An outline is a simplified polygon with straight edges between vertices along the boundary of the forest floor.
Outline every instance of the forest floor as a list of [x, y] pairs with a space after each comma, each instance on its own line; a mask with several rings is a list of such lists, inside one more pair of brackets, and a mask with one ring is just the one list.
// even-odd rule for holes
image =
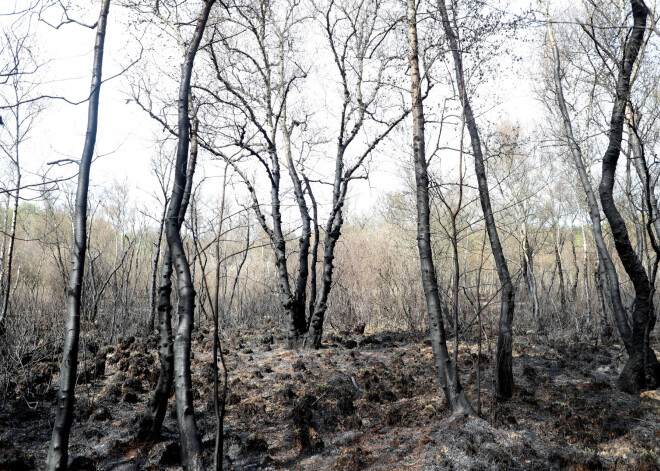
[[[660, 395], [657, 391], [645, 392], [641, 397], [625, 394], [615, 388], [615, 380], [626, 356], [619, 346], [516, 344], [513, 369], [518, 384], [513, 401], [493, 407], [491, 375], [493, 355], [481, 354], [482, 418], [449, 418], [448, 409], [432, 370], [432, 352], [429, 342], [422, 336], [393, 333], [330, 335], [320, 351], [289, 351], [283, 348], [283, 339], [241, 331], [224, 344], [229, 372], [228, 404], [225, 425], [225, 469], [364, 470], [445, 470], [660, 469]], [[139, 439], [137, 423], [157, 379], [155, 339], [126, 339], [117, 345], [86, 353], [86, 364], [80, 373], [75, 418], [70, 441], [71, 470], [180, 470], [175, 411], [172, 405], [165, 420], [162, 439], [155, 444]], [[11, 393], [0, 410], [0, 470], [40, 469], [45, 460], [54, 417], [58, 364], [46, 361], [3, 387]], [[206, 456], [210, 461], [214, 440], [212, 336], [206, 331], [194, 335], [193, 374], [195, 405]], [[463, 343], [458, 350], [463, 384], [476, 408], [476, 388], [477, 345]]]

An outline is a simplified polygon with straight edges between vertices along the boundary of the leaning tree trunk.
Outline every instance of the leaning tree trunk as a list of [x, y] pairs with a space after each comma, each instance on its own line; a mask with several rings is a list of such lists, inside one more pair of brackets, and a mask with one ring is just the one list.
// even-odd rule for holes
[[455, 74], [466, 123], [470, 136], [475, 162], [475, 170], [479, 191], [481, 205], [501, 287], [501, 304], [496, 362], [496, 395], [502, 399], [510, 399], [513, 393], [514, 385], [512, 366], [512, 345], [513, 331], [512, 327], [515, 304], [515, 293], [495, 222], [491, 204], [485, 167], [481, 143], [478, 129], [468, 96], [463, 71], [462, 59], [456, 34], [452, 28], [447, 11], [445, 0], [438, 0], [438, 6], [441, 16], [444, 30], [451, 48], [454, 64]]
[[660, 216], [658, 213], [658, 203], [655, 191], [655, 186], [652, 181], [649, 181], [648, 168], [645, 160], [645, 156], [642, 151], [642, 145], [635, 129], [630, 124], [628, 134], [631, 142], [631, 146], [633, 154], [633, 163], [638, 176], [644, 187], [644, 194], [648, 201], [648, 208], [650, 221], [654, 228], [657, 235], [660, 235]]
[[428, 310], [431, 342], [434, 355], [434, 364], [439, 381], [443, 389], [452, 414], [472, 414], [473, 410], [461, 385], [458, 376], [452, 372], [459, 366], [453, 364], [448, 352], [444, 327], [441, 314], [441, 301], [432, 254], [431, 240], [429, 192], [429, 180], [425, 150], [424, 128], [425, 124], [421, 92], [421, 79], [419, 69], [416, 0], [407, 0], [407, 13], [412, 106], [413, 124], [413, 154], [415, 170], [417, 217], [417, 234], [422, 280]]
[[602, 264], [602, 269], [606, 275], [603, 281], [606, 285], [607, 296], [610, 301], [615, 321], [626, 349], [630, 351], [632, 333], [628, 324], [620, 292], [618, 275], [614, 264], [606, 245], [602, 231], [600, 211], [595, 193], [591, 185], [585, 166], [581, 148], [574, 135], [571, 121], [564, 95], [561, 79], [561, 65], [559, 51], [551, 24], [548, 21], [548, 33], [553, 54], [554, 66], [554, 78], [557, 103], [562, 120], [564, 135], [567, 142], [582, 185], [586, 195], [594, 238], [597, 249], [599, 259]]
[[190, 363], [191, 357], [191, 334], [193, 329], [195, 293], [193, 286], [190, 268], [180, 234], [179, 216], [185, 191], [191, 125], [189, 115], [191, 78], [195, 57], [204, 32], [211, 8], [216, 0], [204, 0], [193, 36], [186, 49], [184, 61], [181, 67], [181, 78], [178, 101], [178, 142], [174, 178], [165, 231], [173, 267], [177, 274], [177, 286], [179, 297], [179, 320], [174, 345], [174, 379], [178, 425], [180, 437], [182, 463], [187, 470], [202, 470], [201, 442], [195, 421]]
[[72, 263], [66, 301], [66, 332], [60, 374], [60, 384], [55, 421], [49, 448], [46, 466], [47, 471], [66, 471], [68, 463], [68, 444], [73, 415], [78, 356], [78, 343], [80, 327], [80, 314], [81, 296], [87, 237], [87, 203], [90, 171], [97, 134], [99, 99], [102, 80], [102, 67], [105, 37], [110, 0], [103, 0], [97, 25], [92, 72], [91, 90], [88, 108], [88, 121], [84, 147], [80, 162], [74, 217], [74, 247], [72, 253]]
[[658, 369], [651, 371], [645, 342], [648, 326], [653, 317], [652, 289], [646, 272], [631, 243], [625, 223], [616, 206], [613, 194], [616, 169], [621, 150], [625, 111], [630, 94], [630, 82], [632, 69], [639, 52], [646, 25], [647, 9], [642, 0], [631, 0], [634, 23], [625, 44], [616, 86], [616, 97], [610, 122], [609, 143], [603, 158], [601, 183], [598, 189], [603, 209], [611, 228], [616, 249], [623, 266], [631, 281], [635, 290], [635, 301], [631, 342], [628, 360], [619, 377], [619, 386], [626, 392], [637, 393], [642, 389], [657, 385]]

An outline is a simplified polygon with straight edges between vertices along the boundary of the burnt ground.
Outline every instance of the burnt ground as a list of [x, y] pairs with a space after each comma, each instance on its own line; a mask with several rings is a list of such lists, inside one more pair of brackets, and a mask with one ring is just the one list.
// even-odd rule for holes
[[[626, 356], [619, 346], [517, 344], [515, 351], [514, 368], [518, 388], [512, 402], [493, 406], [491, 375], [493, 355], [481, 354], [481, 376], [482, 418], [451, 418], [431, 369], [432, 351], [425, 337], [394, 333], [330, 335], [322, 350], [293, 352], [283, 348], [283, 339], [240, 331], [224, 344], [230, 376], [225, 436], [226, 469], [359, 470], [413, 470], [568, 469], [583, 470], [660, 469], [660, 395], [656, 390], [635, 397], [617, 390], [614, 382]], [[145, 409], [151, 389], [157, 380], [155, 339], [128, 339], [115, 346], [87, 351], [77, 390], [77, 407], [70, 448], [72, 470], [179, 470], [175, 411], [172, 405], [165, 421], [162, 440], [149, 444], [138, 438], [138, 418]], [[9, 393], [0, 413], [0, 470], [39, 469], [44, 463], [52, 426], [58, 365], [53, 360], [18, 376], [1, 387]], [[208, 459], [213, 449], [214, 414], [212, 396], [211, 335], [206, 331], [194, 335], [193, 379], [198, 423]], [[464, 387], [476, 407], [477, 345], [463, 345], [458, 350]]]

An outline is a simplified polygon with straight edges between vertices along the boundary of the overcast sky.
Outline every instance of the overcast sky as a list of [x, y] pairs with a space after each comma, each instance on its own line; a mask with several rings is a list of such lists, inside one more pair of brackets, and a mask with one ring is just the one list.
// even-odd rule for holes
[[[91, 173], [91, 184], [97, 188], [116, 180], [122, 182], [126, 181], [139, 205], [154, 203], [149, 195], [157, 189], [156, 179], [151, 175], [151, 158], [157, 153], [155, 138], [163, 135], [162, 128], [130, 100], [127, 78], [119, 76], [104, 83], [101, 93], [97, 154]], [[43, 93], [65, 97], [71, 101], [82, 101], [89, 93], [90, 75], [95, 31], [72, 23], [55, 29], [33, 18], [29, 26], [35, 38], [32, 44], [37, 60], [44, 64], [39, 78], [44, 81]], [[47, 162], [67, 158], [79, 158], [83, 145], [87, 113], [87, 103], [74, 106], [59, 100], [49, 100], [23, 149], [23, 164], [29, 179], [43, 172]], [[536, 125], [543, 111], [533, 95], [533, 83], [523, 65], [533, 68], [537, 57], [531, 60], [518, 62], [502, 69], [502, 74], [482, 86], [480, 96], [475, 99], [477, 108], [486, 109], [489, 120], [507, 119], [531, 128]], [[349, 206], [361, 213], [368, 212], [382, 194], [402, 185], [401, 163], [388, 156], [375, 155], [369, 181], [354, 181]], [[127, 17], [126, 10], [117, 5], [112, 5], [108, 24], [103, 75], [106, 80], [119, 72], [137, 58], [139, 51], [134, 33], [130, 34], [125, 25]], [[26, 28], [27, 18], [15, 25], [16, 18], [12, 16], [0, 16], [2, 31], [14, 27], [17, 32]], [[221, 166], [205, 160], [203, 167], [198, 173], [199, 177], [217, 175]], [[92, 2], [89, 12], [76, 12], [84, 22], [94, 23], [99, 2]], [[530, 44], [515, 43], [519, 54], [530, 60]], [[76, 170], [70, 165], [51, 170], [51, 174], [72, 175]], [[0, 12], [5, 13], [14, 7], [3, 0]], [[59, 17], [54, 11], [47, 16], [49, 22], [58, 23]], [[172, 57], [178, 57], [177, 49], [172, 47]], [[17, 1], [18, 9], [29, 2]]]

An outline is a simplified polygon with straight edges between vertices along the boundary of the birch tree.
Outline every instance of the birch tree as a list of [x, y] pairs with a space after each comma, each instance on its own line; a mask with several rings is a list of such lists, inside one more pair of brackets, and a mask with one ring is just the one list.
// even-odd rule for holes
[[96, 28], [90, 97], [88, 105], [88, 116], [87, 129], [83, 151], [80, 159], [74, 218], [74, 247], [66, 303], [66, 333], [60, 372], [60, 383], [55, 420], [46, 465], [48, 471], [65, 471], [68, 466], [68, 449], [69, 435], [73, 419], [78, 357], [78, 343], [80, 328], [80, 315], [81, 289], [84, 271], [87, 239], [87, 200], [91, 165], [95, 147], [98, 124], [98, 111], [102, 78], [103, 57], [110, 0], [103, 0]]
[[446, 337], [442, 315], [442, 302], [436, 275], [431, 244], [428, 165], [425, 149], [425, 125], [422, 95], [422, 80], [419, 63], [417, 22], [417, 3], [413, 0], [407, 0], [407, 24], [409, 53], [408, 57], [411, 83], [412, 114], [413, 120], [413, 156], [415, 171], [417, 219], [417, 237], [422, 280], [428, 312], [431, 342], [433, 353], [435, 370], [453, 415], [472, 414], [473, 410], [461, 385], [458, 373], [458, 367], [450, 358], [446, 342]]

